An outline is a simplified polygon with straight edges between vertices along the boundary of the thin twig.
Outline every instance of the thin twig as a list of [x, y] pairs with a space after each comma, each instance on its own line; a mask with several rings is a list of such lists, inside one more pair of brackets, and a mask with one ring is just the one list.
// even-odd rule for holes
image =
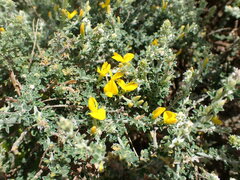
[[49, 108], [74, 108], [81, 107], [83, 106], [72, 105], [68, 105], [60, 104], [58, 105], [53, 105], [45, 106], [43, 109], [43, 110]]
[[209, 36], [216, 33], [229, 30], [232, 28], [228, 27], [230, 28], [224, 28], [218, 29], [214, 31], [212, 31], [207, 35]]
[[60, 100], [64, 100], [68, 98], [48, 98], [50, 99], [46, 99], [41, 102], [46, 102]]
[[41, 168], [41, 165], [45, 156], [49, 149], [49, 146], [44, 152], [40, 160], [38, 167]]
[[27, 129], [23, 131], [20, 136], [14, 143], [11, 149], [11, 153], [12, 152], [16, 155], [19, 153], [18, 148], [21, 143], [28, 132], [32, 127], [27, 127], [29, 128], [25, 128]]
[[18, 96], [21, 96], [21, 89], [22, 87], [20, 83], [17, 79], [13, 71], [14, 70], [11, 70], [9, 76], [12, 83], [16, 92], [17, 92]]
[[28, 63], [30, 63], [29, 68], [30, 70], [32, 63], [33, 59], [36, 46], [37, 42], [37, 37], [38, 29], [39, 19], [37, 19], [36, 26], [34, 27], [35, 24], [33, 19], [33, 27], [32, 28], [34, 36], [34, 42], [31, 54], [30, 62]]
[[133, 145], [131, 138], [130, 138], [128, 133], [126, 129], [125, 132], [130, 143], [132, 147], [135, 154], [138, 158], [139, 160], [139, 157]]
[[130, 14], [129, 10], [127, 16], [127, 17], [123, 23], [123, 25], [126, 23], [129, 18]]
[[43, 172], [43, 171], [44, 170], [40, 169], [33, 178], [33, 180], [35, 179], [39, 179], [39, 178]]

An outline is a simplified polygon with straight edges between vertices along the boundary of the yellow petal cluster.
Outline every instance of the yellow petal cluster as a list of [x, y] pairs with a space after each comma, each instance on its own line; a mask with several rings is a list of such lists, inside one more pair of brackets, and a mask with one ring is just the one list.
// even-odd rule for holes
[[110, 0], [105, 0], [105, 3], [101, 2], [99, 5], [103, 8], [107, 8], [110, 4]]
[[2, 27], [0, 27], [0, 32], [4, 32], [6, 30]]
[[135, 90], [138, 86], [138, 84], [134, 82], [125, 83], [122, 79], [118, 79], [117, 82], [118, 84], [124, 91], [129, 92]]
[[159, 107], [153, 111], [152, 114], [152, 119], [155, 119], [161, 115], [166, 109], [165, 107]]
[[222, 125], [223, 123], [219, 118], [218, 116], [214, 116], [212, 119], [212, 122], [216, 125]]
[[101, 70], [98, 66], [97, 69], [98, 74], [99, 72], [100, 77], [105, 77], [108, 72], [110, 71], [111, 67], [110, 63], [109, 65], [108, 62], [104, 62], [104, 63], [101, 68]]
[[118, 88], [114, 80], [110, 79], [112, 80], [108, 81], [109, 82], [105, 85], [104, 90], [105, 95], [109, 97], [113, 97], [113, 95], [117, 95], [118, 93]]
[[158, 46], [159, 45], [158, 40], [159, 39], [155, 39], [152, 41], [152, 45]]
[[165, 111], [163, 115], [163, 119], [165, 124], [173, 124], [177, 123], [177, 117], [176, 119], [177, 114], [173, 112], [169, 111]]
[[95, 98], [91, 97], [90, 97], [88, 101], [88, 106], [91, 112], [89, 113], [91, 117], [96, 118], [94, 119], [102, 120], [106, 119], [106, 110], [102, 108], [98, 109], [98, 104]]
[[62, 13], [70, 20], [71, 19], [76, 15], [77, 15], [78, 11], [77, 13], [77, 10], [75, 10], [71, 13], [65, 9], [61, 9]]
[[113, 97], [113, 95], [117, 95], [119, 91], [118, 90], [117, 84], [116, 84], [115, 80], [119, 79], [120, 78], [124, 75], [122, 72], [118, 72], [112, 76], [112, 72], [110, 71], [111, 80], [105, 85], [104, 90], [105, 95], [109, 97]]
[[134, 54], [130, 53], [125, 54], [124, 57], [123, 57], [117, 53], [115, 52], [113, 57], [112, 55], [112, 58], [119, 62], [124, 63], [126, 63], [130, 61], [134, 58]]
[[155, 109], [152, 113], [152, 119], [156, 119], [158, 117], [162, 114], [163, 114], [163, 122], [166, 124], [174, 124], [178, 122], [176, 121], [178, 121], [176, 117], [177, 117], [177, 113], [172, 112], [170, 111], [166, 111], [166, 108], [164, 107], [159, 107]]

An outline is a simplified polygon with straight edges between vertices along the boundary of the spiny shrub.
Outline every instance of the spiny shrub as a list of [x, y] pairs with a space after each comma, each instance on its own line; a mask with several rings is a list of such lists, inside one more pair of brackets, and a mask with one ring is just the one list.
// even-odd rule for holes
[[[240, 95], [236, 87], [240, 82], [240, 71], [226, 60], [236, 55], [239, 46], [235, 43], [226, 53], [216, 53], [209, 40], [208, 30], [217, 8], [208, 9], [206, 0], [161, 0], [109, 0], [103, 1], [92, 0], [86, 1], [60, 0], [0, 0], [0, 142], [0, 178], [17, 179], [158, 179], [216, 179], [224, 176], [227, 171], [229, 177], [238, 178], [240, 169], [239, 152], [239, 136], [231, 134], [231, 128], [223, 126], [223, 122], [219, 117], [219, 112], [224, 110], [224, 105]], [[233, 11], [228, 4], [225, 11], [226, 15], [223, 24], [230, 18], [238, 17], [237, 11]], [[239, 36], [233, 34], [227, 37], [239, 40]], [[238, 7], [236, 2], [231, 6]]]

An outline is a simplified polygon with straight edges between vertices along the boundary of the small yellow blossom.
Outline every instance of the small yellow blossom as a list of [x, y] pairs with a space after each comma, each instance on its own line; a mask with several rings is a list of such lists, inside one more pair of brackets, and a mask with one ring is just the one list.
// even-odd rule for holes
[[173, 124], [177, 123], [177, 117], [176, 119], [177, 114], [173, 112], [169, 111], [165, 111], [163, 115], [163, 120], [165, 124]]
[[98, 104], [95, 98], [91, 97], [90, 97], [88, 101], [88, 106], [91, 112], [92, 113], [89, 113], [91, 117], [96, 118], [94, 119], [102, 120], [106, 119], [106, 110], [102, 108], [98, 109]]
[[100, 173], [104, 171], [104, 162], [101, 162], [99, 165], [98, 170]]
[[78, 11], [77, 13], [77, 10], [75, 10], [71, 13], [65, 9], [61, 9], [62, 13], [70, 20], [71, 19], [76, 15], [77, 15]]
[[155, 39], [152, 41], [152, 45], [158, 46], [159, 45], [158, 40], [159, 39]]
[[0, 27], [0, 32], [4, 32], [6, 30], [2, 27]]
[[125, 54], [124, 57], [123, 57], [117, 53], [115, 51], [114, 56], [111, 57], [117, 61], [121, 62], [122, 63], [126, 63], [130, 61], [134, 58], [134, 54], [130, 53]]
[[103, 8], [107, 8], [110, 4], [110, 0], [105, 0], [105, 3], [102, 2], [98, 4]]
[[219, 118], [218, 116], [214, 116], [212, 119], [212, 122], [216, 125], [222, 125], [223, 123]]
[[97, 127], [96, 126], [92, 126], [91, 130], [90, 128], [90, 132], [92, 135], [96, 134], [97, 130]]
[[129, 92], [135, 90], [138, 86], [138, 84], [134, 82], [130, 82], [126, 84], [122, 79], [118, 79], [117, 82], [118, 84], [124, 91]]
[[105, 85], [104, 90], [105, 95], [109, 97], [113, 97], [113, 95], [117, 95], [118, 93], [118, 88], [114, 80], [110, 79], [112, 80], [108, 81], [109, 82]]
[[101, 70], [98, 66], [97, 69], [97, 71], [100, 75], [100, 77], [105, 77], [108, 72], [110, 71], [111, 67], [110, 63], [109, 65], [108, 62], [104, 62], [104, 63], [101, 68]]
[[83, 22], [80, 26], [80, 33], [83, 37], [85, 34], [85, 24]]
[[52, 12], [50, 11], [48, 11], [48, 15], [49, 19], [52, 19]]
[[152, 119], [155, 119], [161, 115], [166, 109], [165, 107], [159, 107], [155, 109], [152, 113]]

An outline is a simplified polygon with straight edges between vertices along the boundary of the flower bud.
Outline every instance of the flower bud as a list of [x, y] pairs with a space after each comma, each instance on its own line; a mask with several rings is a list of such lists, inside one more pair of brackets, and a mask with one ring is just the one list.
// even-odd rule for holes
[[147, 108], [148, 106], [148, 102], [146, 101], [143, 105], [144, 108]]
[[221, 88], [217, 90], [215, 98], [216, 99], [222, 98], [221, 97], [224, 89], [222, 88]]
[[85, 34], [85, 26], [83, 22], [80, 26], [80, 33], [83, 37]]
[[142, 97], [140, 96], [136, 96], [132, 98], [133, 101], [137, 101]]
[[225, 98], [224, 100], [220, 100], [216, 102], [218, 106], [219, 107], [223, 107], [223, 106], [226, 102], [227, 100]]
[[132, 108], [134, 104], [131, 102], [130, 102], [127, 104], [129, 108]]
[[91, 130], [90, 131], [90, 132], [92, 135], [96, 134], [97, 130], [97, 127], [96, 126], [92, 126]]
[[144, 100], [141, 100], [137, 102], [138, 107], [139, 106], [144, 103]]

